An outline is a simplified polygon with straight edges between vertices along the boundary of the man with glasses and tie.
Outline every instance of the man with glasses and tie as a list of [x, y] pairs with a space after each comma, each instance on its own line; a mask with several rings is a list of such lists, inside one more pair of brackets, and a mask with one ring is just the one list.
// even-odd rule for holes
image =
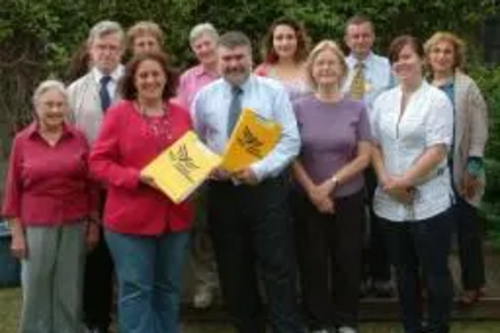
[[[282, 128], [281, 137], [272, 151], [261, 160], [233, 174], [220, 170], [214, 172], [208, 185], [208, 224], [214, 247], [223, 297], [234, 325], [239, 333], [266, 333], [266, 316], [270, 319], [272, 331], [276, 333], [304, 333], [304, 328], [297, 309], [295, 274], [287, 200], [287, 184], [283, 171], [298, 154], [300, 143], [296, 120], [287, 94], [278, 82], [253, 75], [251, 71], [252, 61], [250, 40], [241, 32], [229, 32], [220, 37], [218, 49], [219, 69], [222, 77], [202, 89], [196, 96], [192, 105], [195, 128], [200, 136], [213, 151], [222, 154], [243, 108], [250, 108], [260, 116], [279, 123]], [[259, 293], [258, 282], [261, 276], [263, 280], [268, 303], [269, 315], [264, 313]]]
[[[90, 31], [87, 42], [90, 59], [90, 71], [85, 75], [71, 84], [68, 89], [70, 103], [72, 111], [71, 119], [82, 132], [83, 130], [91, 146], [97, 135], [106, 110], [118, 98], [117, 89], [118, 82], [123, 73], [123, 66], [120, 64], [125, 47], [124, 32], [118, 23], [110, 21], [103, 21], [96, 24]], [[112, 278], [113, 266], [109, 251], [102, 235], [102, 226], [92, 229], [97, 231], [95, 235], [98, 239], [96, 247], [88, 254], [86, 263], [84, 287], [84, 320], [89, 332], [95, 333], [108, 332], [111, 321], [112, 297], [113, 289]], [[100, 202], [105, 202], [103, 197]]]
[[[388, 59], [373, 53], [372, 49], [375, 39], [375, 33], [373, 23], [366, 17], [357, 15], [348, 20], [346, 26], [344, 40], [350, 52], [346, 60], [349, 70], [343, 89], [352, 99], [364, 101], [369, 115], [374, 101], [378, 95], [392, 85], [392, 78], [390, 65]], [[377, 297], [388, 297], [392, 295], [392, 291], [390, 266], [387, 255], [382, 230], [373, 212], [372, 205], [372, 199], [377, 183], [373, 168], [368, 168], [365, 174], [365, 181], [367, 192], [367, 203], [370, 213], [367, 225], [368, 245], [364, 257], [365, 276], [361, 291], [366, 297], [370, 294]]]

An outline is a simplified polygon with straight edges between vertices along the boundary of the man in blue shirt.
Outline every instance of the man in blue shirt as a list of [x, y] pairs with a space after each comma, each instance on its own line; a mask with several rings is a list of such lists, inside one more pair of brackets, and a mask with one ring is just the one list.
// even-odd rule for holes
[[[353, 16], [346, 24], [344, 40], [350, 51], [349, 55], [346, 60], [349, 69], [347, 78], [343, 89], [352, 98], [364, 102], [371, 118], [370, 112], [374, 101], [379, 94], [393, 85], [393, 81], [390, 64], [387, 58], [375, 54], [372, 50], [375, 39], [375, 33], [373, 24], [368, 18], [361, 16]], [[367, 203], [370, 211], [368, 227], [369, 239], [368, 249], [365, 253], [365, 275], [362, 290], [363, 295], [372, 294], [379, 297], [387, 297], [392, 295], [390, 266], [388, 258], [382, 229], [372, 209], [372, 198], [378, 182], [372, 168], [368, 168], [365, 174], [365, 178], [367, 193]]]
[[250, 40], [240, 32], [229, 32], [220, 37], [219, 44], [219, 69], [222, 77], [202, 89], [195, 98], [192, 107], [195, 129], [208, 146], [217, 153], [223, 153], [242, 108], [250, 108], [261, 117], [280, 123], [282, 129], [281, 138], [271, 152], [261, 160], [237, 172], [230, 174], [223, 170], [215, 171], [208, 185], [208, 221], [217, 261], [222, 291], [229, 313], [238, 332], [243, 333], [265, 333], [265, 316], [259, 295], [257, 269], [263, 279], [269, 306], [271, 325], [274, 333], [304, 333], [304, 328], [299, 315], [297, 305], [294, 264], [287, 204], [287, 182], [282, 172], [299, 153], [300, 139], [294, 114], [287, 94], [278, 82], [251, 74], [252, 61]]

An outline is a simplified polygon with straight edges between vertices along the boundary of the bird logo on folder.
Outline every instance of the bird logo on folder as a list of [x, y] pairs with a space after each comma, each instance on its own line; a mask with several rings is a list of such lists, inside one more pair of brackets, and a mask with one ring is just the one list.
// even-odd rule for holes
[[221, 161], [221, 157], [214, 153], [207, 147], [203, 143], [193, 131], [188, 131], [171, 146], [164, 151], [141, 171], [142, 174], [147, 175], [153, 178], [156, 184], [173, 202], [177, 203], [181, 202], [200, 186], [214, 169], [220, 165]]
[[263, 158], [261, 150], [263, 143], [253, 134], [248, 126], [244, 126], [242, 134], [241, 137], [237, 137], [236, 139], [239, 145], [245, 148], [248, 153], [253, 155], [257, 158], [259, 159]]
[[271, 150], [275, 147], [281, 136], [281, 126], [274, 121], [260, 117], [257, 113], [250, 109], [244, 108], [226, 147], [221, 167], [230, 172], [237, 172], [266, 157]]
[[199, 168], [194, 162], [192, 157], [188, 155], [188, 150], [185, 144], [183, 144], [175, 151], [169, 151], [169, 156], [173, 163], [173, 165], [179, 172], [182, 175], [191, 183], [195, 183], [195, 181], [192, 177], [191, 174], [194, 170]]

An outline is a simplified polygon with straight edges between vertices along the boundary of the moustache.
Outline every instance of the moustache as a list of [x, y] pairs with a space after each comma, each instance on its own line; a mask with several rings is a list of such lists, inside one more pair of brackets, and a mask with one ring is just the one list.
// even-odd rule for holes
[[242, 73], [245, 72], [245, 68], [243, 67], [233, 67], [231, 68], [227, 68], [225, 72], [228, 74], [238, 73]]

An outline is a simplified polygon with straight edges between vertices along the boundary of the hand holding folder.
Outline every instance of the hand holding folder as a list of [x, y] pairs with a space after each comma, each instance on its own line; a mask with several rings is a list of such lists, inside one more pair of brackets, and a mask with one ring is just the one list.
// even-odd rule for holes
[[149, 177], [154, 181], [154, 185], [167, 195], [174, 203], [180, 203], [201, 185], [213, 170], [219, 166], [221, 162], [221, 158], [206, 147], [197, 136], [194, 132], [190, 131], [185, 134], [170, 147], [163, 152], [141, 171], [141, 176]]
[[229, 172], [233, 173], [239, 171], [248, 167], [252, 164], [262, 159], [275, 147], [281, 136], [281, 126], [276, 122], [262, 118], [250, 109], [243, 109], [238, 121], [226, 147], [221, 167]]

